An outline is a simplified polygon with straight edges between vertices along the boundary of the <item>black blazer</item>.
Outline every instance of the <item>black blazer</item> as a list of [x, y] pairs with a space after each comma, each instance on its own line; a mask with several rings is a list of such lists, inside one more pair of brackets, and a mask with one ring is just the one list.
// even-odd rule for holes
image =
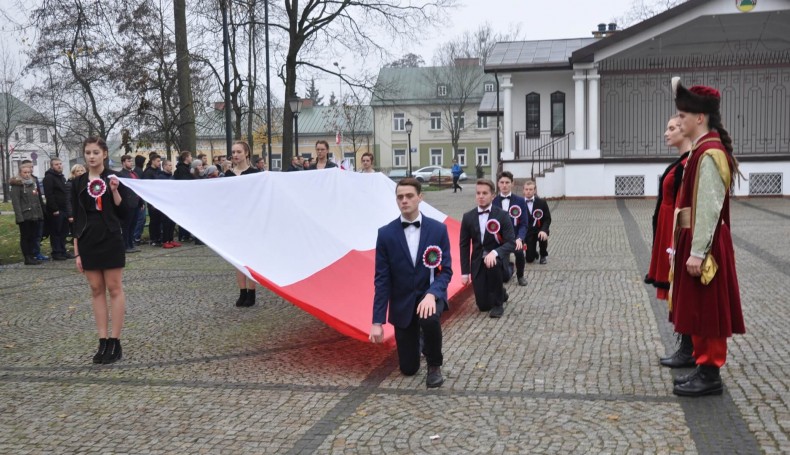
[[474, 277], [478, 274], [483, 263], [484, 254], [496, 250], [504, 268], [510, 255], [515, 249], [515, 234], [509, 214], [501, 208], [492, 204], [488, 220], [495, 219], [500, 223], [500, 233], [502, 237], [502, 243], [498, 242], [493, 234], [486, 232], [481, 245], [480, 238], [479, 216], [477, 207], [465, 213], [462, 219], [460, 233], [461, 270], [463, 275], [467, 275], [471, 273]]
[[[126, 204], [128, 208], [133, 209], [141, 207], [143, 203], [142, 199], [135, 193], [131, 190], [128, 190], [128, 198], [125, 198]], [[133, 171], [130, 171], [124, 168], [119, 171], [117, 175], [123, 178], [134, 178], [130, 176], [133, 173], [137, 174]]]
[[[541, 231], [549, 235], [550, 233], [551, 216], [548, 204], [544, 199], [535, 196], [534, 199], [532, 212], [527, 210], [528, 215], [527, 226], [527, 235], [536, 234]], [[533, 216], [534, 212], [539, 209], [544, 213], [542, 218], [536, 222]], [[528, 207], [527, 201], [524, 205]]]
[[[104, 172], [100, 175], [108, 186], [104, 194], [101, 196], [102, 200], [103, 209], [101, 213], [106, 227], [112, 232], [121, 232], [121, 220], [125, 218], [128, 207], [125, 203], [125, 198], [128, 198], [128, 190], [123, 184], [119, 185], [118, 189], [122, 199], [121, 204], [117, 206], [114, 203], [112, 193], [109, 189], [108, 175], [118, 175], [113, 171], [105, 168]], [[83, 194], [87, 192], [88, 176], [88, 171], [73, 181], [71, 194], [74, 220], [74, 227], [73, 232], [75, 237], [79, 239], [84, 231], [87, 223], [87, 212], [82, 200]]]

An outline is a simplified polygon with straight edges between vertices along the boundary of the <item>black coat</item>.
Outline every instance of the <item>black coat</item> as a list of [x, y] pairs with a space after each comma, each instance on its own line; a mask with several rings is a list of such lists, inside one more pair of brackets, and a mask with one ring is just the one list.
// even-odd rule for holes
[[176, 165], [176, 168], [173, 174], [173, 179], [178, 180], [190, 180], [195, 178], [193, 174], [191, 173], [190, 169], [190, 165], [181, 162]]
[[486, 232], [481, 243], [480, 238], [479, 216], [477, 207], [462, 216], [460, 235], [461, 274], [477, 276], [483, 263], [484, 255], [496, 249], [498, 257], [502, 259], [503, 268], [507, 266], [507, 258], [515, 249], [515, 233], [509, 214], [499, 207], [492, 205], [488, 220], [495, 219], [500, 223], [500, 233], [503, 242], [499, 243], [493, 234]]
[[67, 213], [67, 203], [68, 195], [66, 185], [66, 177], [61, 173], [57, 173], [52, 168], [46, 171], [43, 181], [44, 191], [46, 199], [46, 207], [48, 214], [53, 214], [57, 212]]
[[[545, 200], [535, 195], [533, 204], [532, 211], [527, 210], [528, 217], [527, 224], [527, 236], [535, 234], [542, 231], [548, 235], [550, 232], [551, 216], [548, 204]], [[543, 217], [536, 222], [533, 216], [536, 210], [540, 209], [543, 213]], [[526, 201], [525, 204], [528, 208], [528, 204]]]

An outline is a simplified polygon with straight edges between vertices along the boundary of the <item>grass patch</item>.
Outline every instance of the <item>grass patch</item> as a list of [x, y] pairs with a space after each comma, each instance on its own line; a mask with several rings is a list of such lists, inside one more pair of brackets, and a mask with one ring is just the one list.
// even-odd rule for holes
[[[22, 254], [20, 249], [19, 236], [19, 229], [15, 222], [15, 218], [10, 203], [0, 205], [0, 210], [5, 214], [0, 216], [0, 264], [6, 264], [20, 262], [23, 260]], [[4, 213], [11, 212], [10, 216]]]

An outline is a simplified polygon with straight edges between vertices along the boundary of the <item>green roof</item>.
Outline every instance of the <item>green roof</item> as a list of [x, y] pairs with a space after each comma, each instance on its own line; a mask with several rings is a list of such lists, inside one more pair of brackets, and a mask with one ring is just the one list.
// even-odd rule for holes
[[[453, 82], [449, 81], [458, 79], [457, 73], [469, 73], [467, 80], [474, 80], [479, 81], [479, 87], [475, 87], [475, 92], [467, 101], [474, 104], [479, 103], [483, 96], [485, 83], [495, 83], [493, 76], [485, 75], [481, 66], [441, 67], [395, 68], [381, 68], [370, 106], [405, 105], [409, 104], [414, 105], [445, 104], [453, 99]], [[447, 95], [440, 97], [438, 93], [438, 86], [447, 79]]]

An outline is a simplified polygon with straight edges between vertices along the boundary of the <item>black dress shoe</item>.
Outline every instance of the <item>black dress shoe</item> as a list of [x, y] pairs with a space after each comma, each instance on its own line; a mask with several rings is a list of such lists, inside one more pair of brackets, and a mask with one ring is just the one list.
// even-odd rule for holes
[[489, 317], [494, 318], [500, 318], [503, 316], [504, 310], [502, 305], [500, 305], [492, 308], [489, 313]]
[[54, 255], [54, 254], [50, 257], [55, 261], [61, 261], [69, 259], [64, 255]]
[[428, 371], [426, 379], [426, 384], [427, 388], [436, 388], [440, 387], [443, 383], [444, 379], [442, 375], [440, 366], [428, 366]]
[[518, 285], [521, 286], [527, 286], [528, 283], [527, 282], [526, 278], [522, 276], [523, 277], [518, 277]]
[[546, 257], [541, 257], [539, 261], [539, 264], [547, 264], [547, 260]]
[[723, 393], [723, 387], [718, 368], [713, 366], [702, 365], [698, 367], [696, 376], [689, 381], [681, 384], [675, 385], [673, 389], [673, 393], [678, 396], [695, 397], [710, 395], [719, 395]]
[[671, 356], [667, 358], [661, 359], [660, 363], [663, 366], [671, 368], [685, 368], [692, 367], [696, 366], [696, 360], [692, 355], [679, 350]]
[[503, 298], [503, 302], [507, 302], [509, 299], [509, 295], [507, 291], [505, 290], [503, 290], [504, 295]]

